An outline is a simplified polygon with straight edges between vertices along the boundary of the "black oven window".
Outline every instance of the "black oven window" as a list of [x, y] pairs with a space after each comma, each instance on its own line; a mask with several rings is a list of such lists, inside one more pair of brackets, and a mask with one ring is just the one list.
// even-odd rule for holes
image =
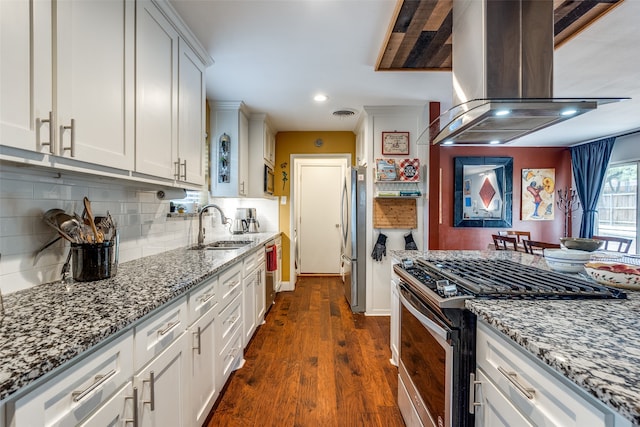
[[406, 308], [402, 305], [401, 320], [401, 340], [400, 357], [412, 381], [423, 400], [426, 408], [436, 422], [440, 419], [445, 420], [446, 378], [446, 354], [444, 349], [420, 322], [417, 318], [410, 313]]

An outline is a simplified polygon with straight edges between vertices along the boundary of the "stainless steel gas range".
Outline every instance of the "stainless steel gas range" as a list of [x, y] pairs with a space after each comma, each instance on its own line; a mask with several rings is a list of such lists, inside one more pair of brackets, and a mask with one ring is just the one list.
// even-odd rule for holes
[[476, 316], [465, 308], [465, 300], [474, 298], [532, 299], [626, 298], [626, 294], [618, 289], [602, 286], [579, 276], [562, 274], [502, 259], [427, 259], [403, 260], [402, 264], [394, 264], [394, 271], [400, 279], [398, 289], [401, 304], [400, 310], [399, 386], [398, 402], [405, 421], [410, 426], [417, 424], [436, 427], [462, 427], [474, 425], [473, 385], [475, 378], [475, 342]]

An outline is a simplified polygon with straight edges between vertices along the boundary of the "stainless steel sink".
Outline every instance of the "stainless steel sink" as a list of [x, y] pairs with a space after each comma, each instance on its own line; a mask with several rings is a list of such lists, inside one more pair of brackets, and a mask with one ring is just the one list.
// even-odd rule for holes
[[246, 241], [224, 240], [219, 240], [206, 245], [196, 246], [192, 247], [192, 249], [197, 250], [231, 250], [238, 249], [253, 243], [253, 241]]

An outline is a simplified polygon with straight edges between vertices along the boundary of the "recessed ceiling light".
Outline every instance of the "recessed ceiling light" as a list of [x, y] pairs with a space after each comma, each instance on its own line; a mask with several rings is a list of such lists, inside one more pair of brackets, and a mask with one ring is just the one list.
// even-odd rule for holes
[[561, 115], [564, 116], [568, 116], [573, 115], [577, 113], [577, 110], [575, 109], [567, 109], [562, 111], [561, 110]]
[[500, 144], [500, 141], [498, 140], [491, 140], [489, 143], [489, 144], [494, 145]]
[[447, 140], [443, 142], [443, 145], [452, 145], [454, 142], [451, 140]]
[[318, 94], [314, 96], [314, 101], [319, 102], [325, 102], [328, 98], [326, 95], [322, 94]]
[[507, 109], [503, 109], [505, 110], [500, 110], [496, 111], [495, 115], [498, 116], [504, 116], [509, 115], [511, 111]]

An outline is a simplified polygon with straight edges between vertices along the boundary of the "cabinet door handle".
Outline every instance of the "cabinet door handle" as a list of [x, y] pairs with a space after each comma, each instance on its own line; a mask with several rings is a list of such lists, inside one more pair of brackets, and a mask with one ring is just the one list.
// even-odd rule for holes
[[81, 400], [94, 390], [105, 382], [116, 373], [116, 369], [114, 369], [103, 375], [102, 374], [94, 376], [94, 382], [86, 388], [84, 390], [72, 392], [72, 397], [74, 402], [78, 402]]
[[70, 121], [70, 125], [66, 126], [62, 125], [60, 128], [61, 132], [60, 133], [60, 141], [63, 142], [63, 135], [65, 130], [70, 130], [70, 143], [69, 147], [64, 147], [63, 143], [63, 151], [70, 151], [71, 157], [75, 157], [75, 119], [72, 118]]
[[204, 294], [197, 299], [203, 304], [207, 303], [210, 300], [214, 297], [215, 297], [215, 293], [210, 293], [212, 294]]
[[193, 332], [193, 333], [196, 337], [197, 341], [197, 346], [192, 348], [192, 349], [197, 350], [199, 356], [201, 353], [201, 328], [200, 326], [197, 328], [197, 332]]
[[[53, 114], [50, 110], [47, 119], [39, 119], [41, 118], [36, 119], [36, 123], [37, 131], [38, 141], [41, 147], [48, 146], [50, 154], [54, 154], [54, 142], [53, 144], [54, 137], [54, 133]], [[42, 123], [48, 123], [49, 129], [49, 142], [40, 142], [40, 128]]]
[[130, 419], [124, 419], [125, 424], [132, 423], [134, 427], [138, 427], [138, 413], [137, 408], [138, 392], [137, 387], [133, 387], [133, 396], [129, 397], [125, 397], [125, 401], [128, 400], [133, 400], [133, 417]]
[[475, 410], [477, 406], [482, 406], [482, 403], [475, 401], [476, 390], [476, 386], [481, 384], [481, 382], [475, 380], [475, 373], [470, 373], [469, 390], [469, 414], [475, 414]]
[[174, 172], [174, 178], [177, 180], [181, 179], [180, 178], [180, 158], [178, 158], [176, 162], [174, 162], [175, 171]]
[[176, 326], [179, 325], [180, 321], [178, 320], [176, 320], [176, 321], [168, 323], [166, 327], [165, 328], [158, 331], [158, 335], [161, 336], [165, 335], [167, 333]]
[[150, 406], [150, 410], [154, 412], [155, 406], [155, 380], [154, 371], [150, 371], [149, 379], [147, 380], [143, 380], [143, 384], [145, 383], [149, 383], [150, 387], [150, 399], [146, 401], [144, 400], [141, 402], [144, 404], [149, 404]]
[[228, 286], [230, 288], [232, 288], [236, 286], [240, 283], [239, 279], [238, 281], [234, 281], [229, 283]]
[[534, 398], [535, 393], [535, 389], [522, 385], [518, 380], [518, 376], [516, 372], [508, 371], [499, 366], [497, 368], [499, 372], [507, 378], [511, 383], [515, 387], [526, 397], [530, 400]]
[[187, 160], [185, 159], [182, 165], [182, 166], [184, 169], [184, 173], [182, 177], [185, 182], [187, 179]]

